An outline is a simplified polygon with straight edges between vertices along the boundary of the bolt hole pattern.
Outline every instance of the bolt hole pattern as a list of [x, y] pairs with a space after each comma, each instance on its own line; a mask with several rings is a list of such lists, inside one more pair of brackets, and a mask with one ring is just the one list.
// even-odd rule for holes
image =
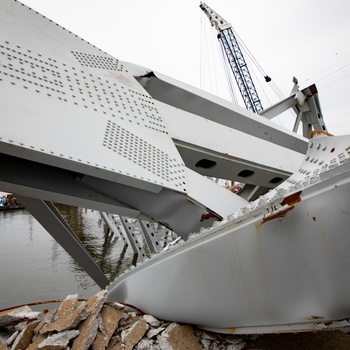
[[[94, 113], [100, 118], [108, 119], [103, 141], [103, 145], [139, 166], [144, 168], [164, 181], [173, 182], [176, 187], [184, 188], [185, 176], [184, 164], [180, 160], [171, 159], [169, 155], [134, 134], [119, 126], [120, 122], [128, 121], [136, 128], [145, 128], [167, 135], [166, 127], [151, 97], [138, 88], [138, 84], [135, 79], [135, 90], [132, 84], [127, 84], [125, 80], [130, 79], [123, 65], [116, 59], [102, 52], [97, 55], [74, 51], [68, 52], [77, 63], [75, 64], [70, 61], [62, 61], [49, 56], [49, 55], [13, 42], [0, 40], [0, 85], [5, 89], [19, 86], [27, 92], [31, 92], [45, 99], [54, 99], [64, 104], [71, 104], [71, 108], [79, 113], [86, 111]], [[100, 74], [101, 69], [115, 71], [113, 77], [109, 78]]]
[[174, 181], [178, 176], [178, 181], [182, 186], [184, 177], [183, 173], [182, 164], [176, 163], [176, 159], [171, 159], [166, 153], [113, 122], [108, 119], [106, 126], [105, 133], [103, 141], [103, 145], [112, 151], [142, 167], [150, 172], [166, 181]]
[[[122, 75], [125, 71], [123, 65], [115, 58], [76, 52], [70, 52], [80, 64], [83, 69], [78, 69], [74, 66], [69, 67], [66, 63], [61, 63], [56, 60], [41, 53], [12, 44], [8, 41], [4, 41], [0, 46], [0, 82], [5, 84], [7, 82], [12, 85], [20, 84], [25, 89], [34, 91], [39, 94], [44, 92], [47, 98], [54, 98], [66, 103], [71, 103], [75, 106], [80, 106], [111, 118], [129, 118], [130, 122], [138, 126], [142, 126], [157, 132], [167, 134], [166, 128], [161, 117], [150, 96], [126, 87], [122, 80], [126, 78]], [[113, 79], [109, 80], [101, 77], [91, 71], [84, 70], [84, 67], [116, 71], [120, 73], [120, 79]]]

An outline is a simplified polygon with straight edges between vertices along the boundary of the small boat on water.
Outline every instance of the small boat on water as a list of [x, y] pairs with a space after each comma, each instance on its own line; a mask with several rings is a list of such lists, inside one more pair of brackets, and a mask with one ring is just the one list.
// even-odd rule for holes
[[0, 211], [16, 210], [26, 208], [22, 204], [18, 202], [17, 198], [13, 196], [13, 194], [5, 194], [0, 197]]
[[[102, 288], [108, 287], [108, 299], [127, 302], [161, 319], [189, 323], [224, 333], [248, 333], [293, 332], [350, 326], [350, 234], [350, 136], [331, 136], [325, 126], [315, 84], [299, 90], [296, 80], [290, 96], [257, 114], [150, 69], [116, 59], [15, 0], [2, 0], [0, 4], [0, 64], [0, 121], [7, 127], [0, 130], [0, 188], [13, 192], [43, 226]], [[53, 202], [94, 209], [119, 216], [118, 229], [127, 234], [136, 253], [146, 245], [151, 254], [145, 253], [141, 263], [114, 281], [109, 281], [56, 209]], [[303, 122], [304, 136], [279, 126], [271, 120], [290, 107], [296, 114], [296, 124]], [[177, 240], [161, 250], [153, 222], [177, 234]], [[212, 178], [231, 179], [245, 185], [236, 193], [217, 184]], [[131, 226], [138, 224], [138, 233]]]
[[0, 206], [0, 211], [16, 210], [21, 209], [25, 209], [24, 205], [19, 204], [19, 205], [12, 206], [10, 205], [4, 205]]

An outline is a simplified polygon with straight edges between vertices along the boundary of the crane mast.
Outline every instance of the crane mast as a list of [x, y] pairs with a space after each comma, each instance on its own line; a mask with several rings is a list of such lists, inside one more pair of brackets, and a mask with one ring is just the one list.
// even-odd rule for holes
[[232, 26], [208, 6], [201, 2], [200, 7], [208, 17], [212, 26], [218, 31], [218, 39], [224, 50], [228, 61], [247, 109], [255, 113], [260, 113], [264, 110], [254, 84], [242, 52], [233, 31]]

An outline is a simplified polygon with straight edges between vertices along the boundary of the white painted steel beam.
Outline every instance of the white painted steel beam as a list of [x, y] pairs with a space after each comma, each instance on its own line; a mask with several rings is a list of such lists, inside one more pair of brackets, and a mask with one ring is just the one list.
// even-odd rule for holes
[[69, 205], [114, 213], [119, 213], [132, 217], [137, 217], [141, 215], [140, 211], [128, 205], [117, 200], [116, 198], [87, 187], [80, 182], [81, 174], [35, 162], [3, 154], [0, 153], [0, 162], [2, 165], [0, 173], [0, 188], [4, 191], [9, 192], [15, 192], [22, 196], [54, 202], [67, 204]]
[[293, 128], [293, 132], [297, 132], [300, 122], [303, 121], [303, 136], [309, 138], [311, 134], [312, 130], [317, 130], [328, 131], [324, 121], [318, 96], [318, 92], [316, 86], [312, 85], [299, 91], [297, 84], [292, 92], [291, 96], [262, 111], [260, 115], [268, 119], [272, 119], [291, 108], [296, 113], [296, 120]]
[[108, 213], [102, 212], [100, 212], [100, 214], [105, 223], [112, 234], [118, 237], [119, 237], [119, 233], [117, 227], [115, 225], [113, 220], [109, 217]]
[[[15, 0], [5, 0], [0, 3], [0, 21], [1, 25], [0, 52], [1, 63], [0, 76], [0, 122], [7, 127], [0, 130], [0, 152], [9, 156], [2, 159], [21, 167], [21, 161], [29, 167], [30, 177], [20, 171], [16, 174], [9, 168], [10, 178], [2, 171], [2, 189], [39, 199], [52, 200], [132, 217], [141, 217], [159, 221], [173, 230], [185, 235], [200, 228], [202, 215], [210, 212], [217, 218], [223, 218], [247, 202], [216, 185], [212, 186], [204, 177], [191, 173], [186, 167], [152, 98], [135, 79], [124, 64]], [[208, 187], [205, 195], [197, 190], [198, 185], [202, 189]], [[2, 163], [2, 169], [8, 168], [7, 163]], [[45, 179], [45, 172], [53, 175]], [[204, 223], [209, 226], [213, 219]], [[192, 188], [188, 187], [189, 176]]]
[[54, 205], [50, 202], [40, 200], [22, 196], [20, 198], [22, 202], [35, 218], [52, 236], [65, 250], [90, 276], [101, 288], [106, 288], [110, 282], [106, 276], [93, 259], [87, 249], [83, 245], [68, 224], [61, 215]]
[[[188, 241], [180, 243], [143, 264], [139, 268], [127, 271], [109, 287], [109, 299], [114, 300], [122, 299], [141, 308], [144, 312], [153, 314], [158, 318], [197, 325], [218, 332], [229, 333], [294, 332], [327, 328], [327, 324], [335, 324], [336, 320], [349, 319], [349, 301], [350, 281], [348, 277], [350, 243], [348, 230], [350, 207], [349, 197], [350, 189], [350, 136], [330, 137], [322, 135], [311, 138], [309, 149], [298, 171], [282, 184], [230, 217], [226, 222], [219, 223], [208, 230], [192, 235]], [[141, 287], [148, 292], [146, 299], [142, 292]]]
[[[186, 177], [189, 183], [187, 195], [164, 188], [157, 193], [152, 192], [94, 177], [89, 176], [7, 155], [0, 155], [0, 161], [3, 165], [0, 172], [0, 189], [9, 192], [14, 192], [20, 195], [37, 199], [61, 203], [103, 211], [115, 214], [121, 214], [130, 217], [158, 221], [167, 227], [186, 238], [190, 232], [198, 231], [202, 227], [209, 227], [214, 220], [225, 218], [231, 213], [246, 205], [246, 201], [224, 188], [186, 168]], [[211, 218], [203, 222], [201, 217], [209, 213], [214, 214]]]
[[261, 139], [292, 150], [305, 154], [307, 147], [307, 139], [272, 122], [261, 116], [246, 110], [228, 101], [169, 77], [157, 72], [151, 72], [137, 78], [141, 84], [150, 95], [156, 100], [216, 122], [223, 125]]
[[132, 223], [131, 220], [135, 220], [129, 218], [120, 216], [121, 222], [130, 244], [134, 252], [134, 254], [140, 255], [142, 261], [146, 256], [146, 252], [142, 244], [143, 242], [143, 237], [141, 242], [141, 239], [140, 241], [141, 234], [142, 236], [141, 232], [137, 233], [138, 229], [138, 222], [136, 222]]
[[[207, 176], [238, 181], [250, 184], [272, 188], [284, 180], [296, 170], [303, 158], [302, 154], [232, 128], [227, 127], [213, 121], [159, 102], [155, 101], [158, 109], [161, 113], [170, 135], [178, 149], [186, 166], [197, 172]], [[203, 159], [212, 161], [207, 167], [200, 165]], [[249, 171], [249, 177], [242, 176]]]
[[[59, 202], [137, 218], [157, 221], [189, 240], [181, 240], [135, 269], [124, 273], [109, 289], [109, 298], [129, 302], [162, 319], [194, 324], [224, 332], [256, 332], [260, 329], [300, 330], [299, 325], [314, 322], [314, 317], [330, 322], [348, 317], [350, 282], [348, 278], [350, 244], [348, 231], [350, 207], [348, 198], [350, 190], [349, 137], [313, 136], [303, 162], [293, 174], [279, 186], [250, 203], [190, 169], [198, 155], [213, 156], [221, 173], [236, 176], [240, 166], [254, 167], [259, 176], [253, 183], [270, 184], [272, 175], [286, 176], [294, 167], [298, 157], [306, 152], [307, 140], [259, 116], [192, 87], [134, 65], [124, 63], [105, 53], [16, 1], [2, 0], [0, 4], [0, 123], [7, 126], [0, 129], [0, 189], [16, 193], [52, 234], [102, 287], [107, 281], [52, 206], [50, 202]], [[298, 99], [308, 129], [317, 106]], [[219, 137], [210, 140], [210, 130]], [[170, 104], [173, 108], [163, 107], [160, 103]], [[191, 130], [180, 130], [187, 125]]]

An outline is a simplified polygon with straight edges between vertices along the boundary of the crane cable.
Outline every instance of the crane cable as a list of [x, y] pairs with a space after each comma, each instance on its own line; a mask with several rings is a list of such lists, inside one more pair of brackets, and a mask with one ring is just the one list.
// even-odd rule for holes
[[233, 29], [234, 34], [238, 40], [239, 44], [243, 47], [244, 51], [245, 51], [252, 62], [258, 69], [264, 77], [266, 82], [270, 82], [271, 80], [271, 79], [266, 73], [253, 55], [243, 41], [239, 36], [232, 26], [231, 25], [232, 31]]
[[[266, 73], [262, 67], [254, 56], [237, 33], [231, 26], [233, 32], [242, 48], [244, 52], [248, 57], [253, 65], [255, 65], [259, 72], [261, 73], [265, 80], [265, 82], [269, 82], [271, 88], [279, 99], [284, 99], [285, 95], [282, 91], [277, 85]], [[222, 45], [219, 45], [221, 50], [221, 58], [223, 62], [223, 66], [229, 87], [229, 90], [231, 97], [233, 103], [238, 104], [236, 91], [234, 87], [234, 83], [231, 72], [231, 69], [228, 65], [225, 52], [224, 51]], [[204, 71], [203, 54], [204, 50], [203, 45], [204, 40], [202, 36], [201, 39], [201, 79]], [[201, 20], [201, 37], [203, 32], [205, 35], [205, 28], [203, 21], [204, 16], [202, 12]], [[270, 103], [269, 99], [265, 91], [260, 84], [261, 89], [267, 101]], [[211, 82], [212, 83], [211, 69], [209, 69], [209, 74]], [[203, 81], [201, 80], [201, 87], [203, 87]], [[206, 45], [206, 49], [208, 50], [208, 45]], [[256, 80], [259, 81], [259, 79]]]
[[[200, 53], [201, 51], [200, 60], [200, 88], [204, 90], [204, 82], [203, 77], [205, 77], [204, 70], [205, 72], [205, 61], [207, 60], [208, 67], [207, 71], [209, 76], [209, 84], [211, 88], [212, 92], [214, 89], [217, 94], [217, 81], [216, 77], [215, 64], [214, 67], [214, 73], [213, 71], [210, 59], [208, 40], [207, 34], [205, 28], [206, 30], [206, 28], [203, 21], [203, 16], [201, 16], [201, 28], [200, 32], [201, 34]], [[215, 61], [212, 57], [212, 61], [214, 62]], [[213, 86], [215, 82], [215, 89]], [[214, 54], [212, 49], [212, 55]]]
[[[215, 91], [218, 95], [218, 88], [217, 67], [215, 64], [216, 59], [215, 59], [214, 55], [216, 51], [211, 49], [211, 56], [208, 49], [215, 46], [216, 50], [219, 46], [219, 51], [221, 51], [222, 55], [219, 55], [222, 62], [223, 72], [225, 76], [228, 83], [228, 87], [232, 102], [238, 105], [237, 95], [235, 91], [233, 78], [231, 72], [229, 65], [223, 52], [222, 53], [223, 49], [219, 42], [216, 40], [216, 36], [209, 35], [210, 39], [208, 37], [207, 30], [206, 32], [207, 27], [204, 23], [203, 18], [206, 18], [203, 12], [201, 18], [201, 26], [200, 30], [201, 36], [201, 45], [200, 50], [201, 54], [200, 59], [200, 88], [203, 89], [205, 84], [204, 79], [205, 75], [209, 75], [209, 83], [211, 92]], [[208, 69], [204, 68], [206, 63], [208, 64]], [[210, 57], [212, 61], [210, 61]]]
[[[331, 68], [335, 69], [334, 68], [335, 66], [341, 62], [349, 58], [350, 56], [350, 55], [348, 55], [334, 63], [331, 64], [327, 66], [318, 72], [312, 75], [307, 79], [305, 80], [307, 81], [313, 78], [313, 79], [319, 75], [320, 75], [325, 72]], [[323, 80], [326, 77], [331, 75], [343, 68], [344, 68], [349, 65], [348, 63], [343, 66], [339, 68], [338, 68], [334, 71], [332, 71], [328, 74], [327, 75], [320, 78], [319, 81]]]
[[327, 74], [319, 79], [318, 80], [317, 84], [324, 89], [325, 89], [336, 84], [340, 81], [344, 80], [345, 79], [349, 76], [349, 72], [345, 73], [350, 67], [350, 63], [348, 63]]
[[[239, 44], [243, 47], [244, 53], [248, 54], [247, 55], [251, 61], [257, 68], [263, 76], [266, 82], [268, 82], [271, 88], [279, 99], [284, 99], [285, 95], [275, 82], [268, 76], [262, 67], [242, 40], [237, 33], [232, 26], [232, 29], [239, 42]], [[269, 102], [269, 100], [266, 94], [262, 88], [263, 93]]]

